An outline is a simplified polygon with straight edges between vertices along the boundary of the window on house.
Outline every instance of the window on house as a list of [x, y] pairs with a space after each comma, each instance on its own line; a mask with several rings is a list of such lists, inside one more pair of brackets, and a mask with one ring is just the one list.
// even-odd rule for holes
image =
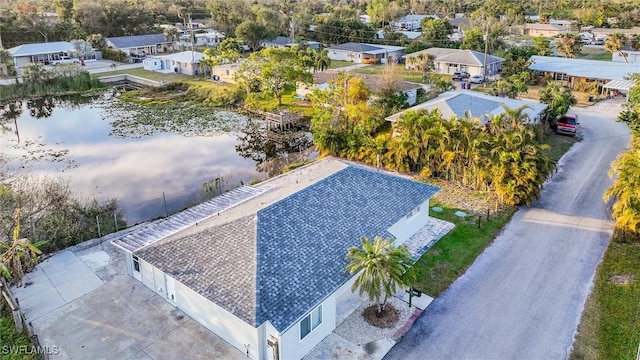
[[420, 206], [419, 206], [415, 208], [414, 208], [410, 213], [406, 215], [406, 219], [410, 219], [411, 218], [417, 214], [418, 214], [420, 210]]
[[139, 259], [137, 256], [133, 255], [133, 265], [134, 269], [136, 272], [140, 272], [140, 268]]
[[321, 305], [315, 309], [300, 322], [300, 339], [302, 340], [322, 323], [322, 305]]

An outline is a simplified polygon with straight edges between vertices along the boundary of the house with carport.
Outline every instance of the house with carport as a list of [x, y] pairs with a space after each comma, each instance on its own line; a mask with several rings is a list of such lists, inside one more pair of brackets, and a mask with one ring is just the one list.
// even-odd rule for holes
[[127, 56], [143, 58], [147, 55], [166, 52], [173, 49], [174, 41], [169, 42], [163, 34], [149, 34], [147, 35], [126, 36], [118, 37], [110, 37], [106, 39], [107, 46], [115, 50], [123, 51]]
[[352, 297], [351, 290], [355, 277], [345, 272], [347, 250], [352, 246], [360, 246], [361, 237], [381, 236], [416, 249], [414, 256], [419, 257], [426, 249], [413, 247], [418, 238], [423, 241], [442, 234], [425, 235], [425, 229], [433, 229], [431, 221], [442, 222], [429, 216], [429, 200], [439, 189], [434, 186], [397, 175], [331, 158], [326, 158], [253, 186], [241, 186], [201, 205], [157, 222], [155, 228], [149, 227], [143, 232], [132, 232], [113, 241], [114, 245], [124, 250], [128, 273], [174, 306], [253, 359], [300, 359], [308, 353], [335, 328], [345, 294]]
[[469, 91], [449, 91], [441, 94], [437, 97], [428, 101], [410, 108], [386, 118], [386, 120], [394, 123], [409, 112], [415, 112], [424, 111], [429, 112], [438, 109], [445, 120], [454, 117], [461, 119], [467, 119], [469, 114], [472, 119], [477, 119], [481, 125], [484, 125], [492, 119], [495, 115], [499, 115], [505, 113], [505, 108], [516, 109], [521, 107], [525, 107], [523, 112], [528, 118], [528, 123], [537, 123], [541, 121], [548, 105], [530, 100], [512, 99], [487, 95], [479, 92]]
[[387, 58], [400, 59], [404, 54], [404, 47], [385, 45], [350, 42], [325, 48], [328, 50], [328, 56], [331, 60], [350, 61], [357, 63], [366, 63], [371, 60], [375, 60], [380, 63], [387, 63]]
[[7, 50], [11, 57], [14, 65], [16, 68], [20, 68], [31, 63], [38, 63], [46, 65], [52, 64], [56, 61], [77, 57], [75, 47], [70, 42], [62, 41], [57, 42], [35, 43], [21, 45], [8, 49]]
[[603, 93], [607, 90], [615, 90], [626, 94], [633, 85], [633, 81], [625, 79], [631, 74], [636, 73], [640, 73], [640, 63], [630, 63], [569, 58], [540, 56], [531, 56], [529, 69], [536, 71], [539, 77], [547, 77], [559, 82], [568, 87], [574, 88], [578, 83], [585, 82], [595, 82], [601, 93]]
[[457, 71], [465, 71], [472, 75], [486, 75], [488, 76], [496, 74], [501, 70], [501, 66], [505, 59], [491, 55], [486, 55], [486, 73], [485, 70], [485, 54], [474, 50], [465, 50], [434, 47], [409, 54], [403, 56], [406, 68], [412, 70], [415, 66], [410, 59], [429, 54], [434, 57], [434, 72], [441, 74], [451, 75]]
[[185, 51], [177, 53], [164, 55], [154, 55], [146, 57], [143, 61], [143, 68], [146, 70], [168, 73], [179, 73], [187, 75], [197, 75], [201, 72], [199, 63], [203, 55], [203, 53], [195, 51]]

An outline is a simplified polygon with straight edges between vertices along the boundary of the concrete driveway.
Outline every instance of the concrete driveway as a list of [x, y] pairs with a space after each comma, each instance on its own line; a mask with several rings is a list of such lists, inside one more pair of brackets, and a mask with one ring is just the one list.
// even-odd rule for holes
[[540, 200], [531, 206], [520, 209], [498, 238], [452, 286], [432, 303], [410, 331], [388, 354], [387, 359], [563, 359], [568, 356], [586, 298], [591, 290], [594, 274], [610, 239], [613, 228], [607, 206], [602, 199], [602, 195], [611, 182], [607, 175], [612, 160], [625, 149], [629, 141], [628, 131], [624, 125], [615, 122], [614, 118], [621, 108], [621, 101], [612, 100], [584, 109], [573, 109], [580, 117], [582, 141], [574, 146], [560, 161], [557, 173], [546, 184]]
[[37, 270], [27, 275], [24, 281], [25, 287], [13, 288], [13, 294], [19, 301], [27, 320], [31, 322], [41, 344], [52, 359], [244, 359], [245, 355], [184, 314], [137, 281], [125, 274], [124, 255], [108, 242], [83, 250], [78, 249], [62, 251], [39, 265]]

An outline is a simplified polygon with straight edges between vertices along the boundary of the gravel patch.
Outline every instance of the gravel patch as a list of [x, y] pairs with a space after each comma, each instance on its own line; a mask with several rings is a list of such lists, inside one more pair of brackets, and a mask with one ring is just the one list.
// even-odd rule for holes
[[383, 339], [392, 339], [394, 335], [409, 319], [416, 308], [414, 307], [409, 308], [407, 303], [395, 297], [393, 297], [388, 300], [400, 313], [398, 322], [392, 328], [378, 328], [367, 323], [362, 314], [365, 308], [372, 304], [365, 301], [333, 331], [335, 333], [352, 342], [358, 345], [362, 345]]

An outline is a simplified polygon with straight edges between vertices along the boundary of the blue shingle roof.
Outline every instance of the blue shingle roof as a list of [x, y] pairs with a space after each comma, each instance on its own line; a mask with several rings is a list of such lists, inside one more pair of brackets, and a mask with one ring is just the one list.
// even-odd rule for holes
[[383, 48], [372, 46], [367, 44], [348, 42], [350, 43], [346, 43], [333, 46], [328, 48], [328, 50], [343, 50], [347, 51], [358, 52], [377, 51], [382, 49]]
[[344, 269], [347, 263], [345, 257], [348, 247], [360, 245], [359, 239], [363, 236], [372, 237], [376, 236], [393, 237], [387, 229], [438, 191], [438, 187], [359, 167], [351, 166], [258, 212], [257, 241], [258, 260], [257, 281], [257, 308], [256, 325], [268, 320], [281, 332], [287, 329], [351, 277]]
[[150, 34], [148, 35], [127, 36], [117, 37], [113, 37], [107, 38], [111, 43], [119, 49], [131, 48], [148, 46], [152, 46], [166, 42], [166, 37], [162, 34]]

